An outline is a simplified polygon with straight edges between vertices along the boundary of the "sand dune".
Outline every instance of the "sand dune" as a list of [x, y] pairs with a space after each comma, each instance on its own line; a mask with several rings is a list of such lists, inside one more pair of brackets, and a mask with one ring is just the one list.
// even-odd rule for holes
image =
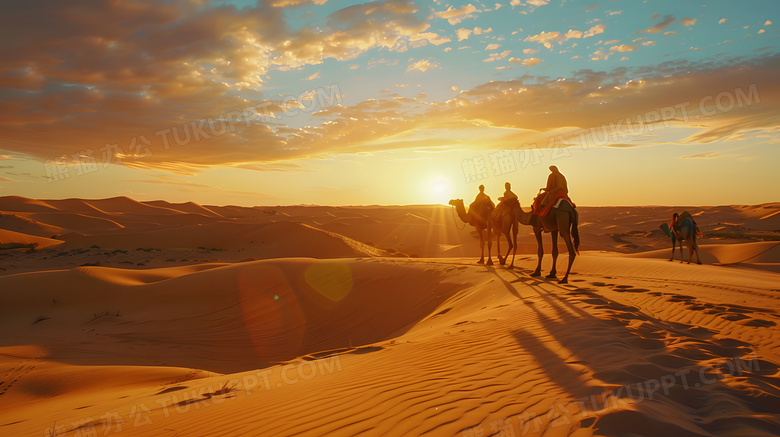
[[[765, 269], [780, 272], [780, 242], [760, 242], [736, 244], [699, 245], [701, 261], [706, 264], [737, 265]], [[632, 257], [669, 259], [672, 255], [670, 249], [651, 251], [628, 255]], [[688, 246], [686, 242], [683, 249], [683, 255], [685, 262], [689, 260]], [[680, 251], [679, 244], [674, 253], [675, 260], [680, 261]], [[694, 253], [693, 262], [697, 261]]]
[[79, 213], [65, 212], [59, 212], [55, 213], [36, 213], [29, 216], [31, 219], [72, 232], [93, 233], [108, 230], [125, 228], [122, 224], [112, 220]]
[[193, 202], [179, 203], [171, 203], [164, 201], [149, 201], [141, 203], [159, 208], [175, 210], [181, 212], [193, 214], [199, 214], [214, 217], [222, 217], [220, 214], [206, 207], [197, 204]]
[[27, 234], [1, 229], [0, 230], [0, 244], [7, 244], [16, 243], [28, 245], [33, 244], [37, 244], [36, 249], [42, 249], [60, 245], [64, 242], [61, 241]]
[[56, 211], [58, 209], [48, 204], [44, 201], [26, 198], [19, 196], [4, 196], [0, 198], [0, 211], [15, 211], [38, 212], [49, 212]]
[[[671, 242], [657, 228], [678, 207], [580, 208], [583, 254], [576, 259], [568, 285], [529, 276], [536, 265], [536, 243], [529, 227], [519, 226], [517, 268], [477, 266], [478, 242], [471, 228], [458, 229], [450, 208], [431, 206], [391, 207], [217, 207], [126, 199], [45, 201], [5, 196], [0, 207], [10, 207], [5, 223], [41, 230], [57, 219], [82, 233], [62, 234], [63, 242], [0, 228], [0, 241], [40, 242], [35, 254], [13, 249], [0, 255], [0, 435], [240, 436], [245, 435], [304, 436], [336, 435], [443, 436], [780, 436], [780, 369], [779, 246], [771, 228], [778, 229], [778, 204], [692, 208], [704, 233], [701, 249], [703, 265], [668, 262]], [[545, 235], [543, 274], [551, 269], [549, 235]], [[562, 253], [557, 264], [562, 270], [569, 258]]]
[[384, 253], [375, 248], [344, 237], [299, 224], [287, 222], [280, 222], [255, 225], [249, 224], [219, 223], [171, 228], [140, 233], [132, 233], [92, 235], [69, 239], [63, 248], [83, 248], [96, 245], [102, 248], [119, 249], [153, 248], [160, 249], [205, 247], [211, 249], [228, 249], [238, 247], [244, 247], [255, 249], [265, 258], [273, 258], [295, 256], [305, 256], [323, 258], [378, 255]]
[[0, 213], [0, 229], [9, 230], [39, 236], [49, 236], [63, 232], [63, 228], [40, 222], [23, 215], [7, 214]]
[[[38, 353], [25, 356], [3, 348], [14, 381], [4, 394], [25, 401], [0, 413], [4, 428], [15, 435], [36, 435], [56, 420], [69, 430], [82, 419], [95, 418], [99, 430], [113, 411], [126, 420], [132, 408], [148, 407], [149, 423], [124, 426], [123, 435], [163, 435], [171, 430], [183, 435], [319, 435], [333, 433], [344, 435], [454, 435], [481, 430], [486, 436], [497, 423], [527, 435], [719, 435], [723, 430], [741, 435], [772, 435], [780, 430], [780, 419], [770, 413], [780, 402], [776, 342], [773, 330], [780, 316], [768, 308], [776, 299], [762, 289], [776, 283], [776, 274], [743, 274], [713, 266], [696, 266], [703, 271], [691, 278], [689, 266], [653, 260], [582, 256], [574, 286], [564, 286], [527, 277], [534, 258], [524, 256], [519, 270], [489, 269], [459, 260], [331, 260], [292, 259], [135, 272], [98, 268], [0, 277], [4, 298], [1, 332], [16, 331], [16, 344], [40, 344]], [[78, 381], [95, 372], [94, 380], [83, 385], [58, 382], [59, 377]], [[119, 378], [120, 384], [105, 384], [109, 378]], [[666, 381], [665, 392], [653, 382]], [[749, 296], [752, 306], [737, 303]], [[52, 387], [57, 391], [45, 393], [39, 387]]]

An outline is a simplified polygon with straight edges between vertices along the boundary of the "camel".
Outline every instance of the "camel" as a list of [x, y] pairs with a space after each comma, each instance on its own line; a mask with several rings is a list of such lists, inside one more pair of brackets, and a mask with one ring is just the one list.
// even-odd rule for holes
[[492, 224], [490, 219], [494, 208], [491, 204], [480, 213], [471, 207], [467, 213], [462, 199], [453, 199], [449, 201], [450, 205], [454, 206], [459, 218], [465, 223], [474, 226], [479, 236], [480, 241], [481, 257], [478, 263], [481, 264], [485, 263], [484, 249], [485, 241], [487, 241], [488, 251], [487, 265], [493, 265], [492, 259], [490, 253], [492, 244], [491, 237], [491, 232]]
[[689, 254], [688, 265], [691, 262], [694, 251], [697, 257], [697, 264], [701, 264], [696, 237], [699, 231], [695, 221], [691, 215], [686, 210], [681, 214], [674, 213], [672, 220], [673, 225], [670, 229], [668, 224], [664, 223], [659, 226], [664, 233], [672, 239], [673, 246], [672, 251], [672, 255], [669, 261], [674, 261], [675, 243], [679, 240], [680, 244], [681, 262], [684, 263], [683, 244], [683, 240], [688, 240]]
[[569, 256], [567, 269], [565, 275], [558, 283], [566, 285], [575, 258], [579, 251], [580, 239], [578, 229], [578, 211], [568, 202], [564, 200], [559, 208], [552, 208], [546, 216], [542, 217], [535, 215], [531, 212], [526, 213], [519, 207], [518, 220], [520, 224], [532, 226], [536, 237], [538, 248], [538, 263], [536, 269], [530, 276], [534, 277], [541, 276], [541, 265], [544, 252], [542, 238], [542, 232], [550, 232], [552, 239], [552, 254], [553, 262], [551, 271], [545, 278], [555, 279], [557, 274], [556, 266], [558, 254], [557, 238], [559, 233], [565, 242], [568, 249]]
[[[517, 245], [518, 223], [519, 211], [522, 212], [519, 203], [515, 206], [497, 207], [493, 212], [491, 217], [492, 221], [492, 228], [496, 235], [497, 241], [497, 256], [501, 265], [505, 265], [510, 251], [512, 251], [513, 257], [512, 261], [508, 267], [513, 268], [516, 253]], [[502, 233], [505, 237], [509, 245], [506, 254], [502, 259], [500, 246], [500, 242]], [[512, 239], [510, 239], [510, 230], [512, 234]]]

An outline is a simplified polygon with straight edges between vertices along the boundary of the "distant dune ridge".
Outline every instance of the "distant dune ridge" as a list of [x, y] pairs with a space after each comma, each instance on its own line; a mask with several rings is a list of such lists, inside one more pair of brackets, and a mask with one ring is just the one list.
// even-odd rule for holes
[[[480, 250], [472, 228], [458, 229], [449, 206], [352, 207], [289, 206], [275, 207], [201, 206], [194, 203], [140, 202], [129, 198], [44, 200], [0, 196], [0, 244], [15, 247], [0, 251], [0, 436], [68, 435], [185, 436], [455, 435], [592, 436], [647, 436], [780, 435], [780, 304], [780, 213], [780, 203], [750, 206], [686, 207], [579, 207], [583, 254], [576, 259], [568, 285], [528, 276], [536, 264], [536, 242], [529, 227], [520, 226], [517, 269], [476, 265]], [[678, 248], [671, 263], [671, 242], [657, 227], [685, 209], [694, 215], [704, 235], [700, 242], [703, 265], [680, 264]], [[549, 239], [545, 238], [544, 274], [550, 270]], [[559, 270], [568, 257], [560, 255]]]

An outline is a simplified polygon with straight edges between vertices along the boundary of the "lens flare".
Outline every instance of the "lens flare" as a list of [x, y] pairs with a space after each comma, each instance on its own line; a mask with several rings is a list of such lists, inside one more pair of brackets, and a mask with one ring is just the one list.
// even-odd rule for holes
[[349, 266], [345, 263], [333, 262], [324, 262], [311, 265], [305, 272], [305, 279], [308, 285], [322, 295], [333, 301], [340, 301], [346, 297], [351, 291], [353, 286], [352, 274]]

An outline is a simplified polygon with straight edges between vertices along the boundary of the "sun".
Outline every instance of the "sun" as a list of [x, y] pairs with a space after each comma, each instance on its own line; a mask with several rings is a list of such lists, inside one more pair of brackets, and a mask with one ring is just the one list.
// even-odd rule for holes
[[452, 196], [453, 187], [451, 182], [448, 178], [441, 176], [438, 176], [431, 178], [428, 184], [428, 189], [427, 198], [429, 203], [440, 204], [446, 205], [448, 201]]

